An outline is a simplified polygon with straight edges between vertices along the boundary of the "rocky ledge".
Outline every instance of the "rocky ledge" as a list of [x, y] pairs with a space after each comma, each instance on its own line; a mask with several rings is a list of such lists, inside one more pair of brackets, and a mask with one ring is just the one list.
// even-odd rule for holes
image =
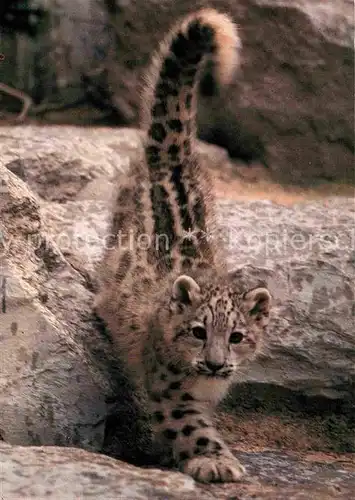
[[202, 485], [195, 482], [189, 477], [180, 473], [149, 468], [139, 468], [112, 458], [72, 448], [46, 447], [28, 447], [0, 445], [0, 476], [3, 499], [10, 500], [24, 498], [31, 500], [53, 499], [73, 500], [94, 498], [136, 500], [191, 500], [198, 498], [205, 500], [248, 500], [252, 499], [269, 500], [309, 500], [351, 499], [355, 486], [355, 463], [349, 460], [338, 463], [329, 459], [300, 457], [267, 451], [256, 453], [237, 453], [246, 466], [249, 474], [247, 478], [239, 483], [220, 485]]

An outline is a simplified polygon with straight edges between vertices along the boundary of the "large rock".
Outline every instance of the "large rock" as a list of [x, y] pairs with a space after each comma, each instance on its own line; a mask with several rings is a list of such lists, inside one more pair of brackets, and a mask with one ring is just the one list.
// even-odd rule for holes
[[[0, 402], [1, 438], [12, 444], [79, 445], [93, 451], [105, 451], [125, 459], [144, 462], [149, 446], [149, 426], [137, 403], [138, 395], [132, 395], [129, 384], [112, 349], [109, 335], [92, 319], [91, 308], [95, 283], [95, 267], [101, 258], [109, 215], [110, 202], [117, 176], [124, 175], [132, 159], [142, 155], [142, 133], [124, 128], [116, 133], [110, 128], [91, 129], [21, 126], [1, 129], [2, 153], [0, 161], [0, 218], [0, 331], [2, 362]], [[266, 202], [239, 203], [224, 199], [219, 202], [220, 222], [215, 236], [229, 248], [229, 264], [243, 282], [254, 283], [264, 279], [272, 291], [275, 302], [272, 327], [263, 355], [246, 371], [239, 375], [238, 382], [251, 387], [266, 385], [294, 391], [307, 396], [320, 396], [354, 404], [355, 359], [354, 304], [354, 205], [352, 199], [333, 198], [326, 202], [310, 202], [287, 208]], [[201, 144], [199, 149], [214, 170], [224, 161], [225, 153], [217, 148]], [[355, 449], [349, 429], [346, 449]]]
[[[3, 137], [3, 148], [0, 163], [0, 304], [1, 375], [0, 408], [0, 438], [15, 444], [80, 445], [88, 449], [99, 451], [104, 446], [106, 422], [117, 400], [123, 406], [119, 417], [122, 435], [116, 442], [116, 452], [124, 457], [139, 450], [143, 453], [146, 444], [130, 446], [132, 442], [125, 429], [126, 422], [137, 422], [132, 429], [139, 442], [138, 427], [142, 422], [135, 413], [135, 402], [117, 359], [110, 354], [112, 350], [110, 342], [96, 326], [91, 309], [94, 286], [88, 273], [90, 253], [71, 252], [70, 230], [77, 224], [76, 236], [88, 236], [87, 225], [80, 226], [80, 216], [78, 212], [73, 213], [69, 224], [61, 226], [64, 202], [78, 195], [92, 177], [91, 166], [92, 156], [86, 165], [83, 152], [70, 153], [70, 135], [55, 140], [58, 130], [50, 132], [30, 127], [9, 130]], [[14, 174], [4, 166], [3, 160], [16, 173]], [[56, 231], [52, 231], [52, 220], [57, 222]], [[87, 200], [80, 206], [84, 214]], [[149, 435], [144, 432], [142, 439], [148, 439]], [[40, 142], [35, 145], [37, 132]], [[97, 225], [102, 225], [98, 214]], [[51, 212], [51, 218], [47, 218], [47, 211]], [[85, 164], [85, 173], [80, 169]], [[31, 192], [29, 186], [37, 188]]]
[[[24, 91], [32, 97], [33, 105], [29, 111], [30, 115], [43, 118], [48, 122], [90, 123], [110, 120], [112, 113], [116, 114], [110, 101], [110, 95], [105, 76], [103, 61], [108, 52], [113, 35], [102, 0], [29, 0], [25, 2], [1, 2], [12, 5], [13, 11], [9, 12], [10, 5], [0, 6], [0, 13], [6, 16], [4, 23], [0, 22], [1, 50], [1, 82]], [[2, 102], [0, 118], [9, 116], [4, 111], [13, 111], [21, 109], [19, 101], [1, 92]]]
[[[353, 35], [354, 31], [353, 2], [349, 0], [330, 2], [307, 0], [195, 0], [166, 1], [162, 4], [145, 0], [115, 1], [91, 0], [30, 1], [31, 7], [42, 6], [48, 13], [34, 38], [11, 31], [2, 33], [2, 81], [30, 93], [35, 105], [29, 113], [48, 121], [71, 123], [104, 123], [138, 124], [141, 79], [161, 38], [178, 18], [206, 4], [228, 12], [239, 25], [243, 45], [242, 66], [231, 87], [219, 90], [208, 69], [203, 83], [199, 112], [200, 137], [228, 149], [231, 155], [251, 161], [257, 160], [268, 166], [275, 177], [282, 181], [304, 183], [333, 180], [354, 182], [353, 162], [354, 146], [353, 121], [354, 55]], [[8, 96], [2, 96], [6, 105], [10, 104]]]
[[205, 500], [238, 498], [240, 500], [255, 498], [262, 500], [305, 500], [311, 497], [315, 500], [350, 499], [355, 487], [355, 464], [348, 461], [339, 464], [326, 457], [300, 457], [272, 452], [246, 453], [238, 453], [249, 473], [249, 477], [237, 484], [201, 486], [197, 484], [188, 476], [175, 472], [138, 468], [102, 455], [95, 454], [72, 448], [44, 447], [23, 447], [0, 444], [0, 479], [2, 496], [7, 500], [17, 500], [22, 497], [29, 500], [52, 499], [74, 500], [78, 498], [103, 498], [107, 500], [114, 500], [121, 498], [127, 500], [177, 500], [181, 498], [188, 500], [199, 498]]
[[354, 58], [353, 33], [354, 27], [353, 2], [346, 0], [334, 2], [287, 0], [216, 0], [209, 2], [198, 0], [167, 1], [157, 7], [154, 1], [133, 0], [126, 2], [117, 1], [107, 3], [110, 17], [116, 33], [114, 49], [107, 59], [108, 81], [114, 94], [113, 104], [126, 119], [137, 122], [140, 78], [149, 63], [152, 50], [156, 48], [162, 36], [178, 17], [207, 4], [230, 13], [239, 26], [242, 43], [242, 67], [236, 76], [235, 83], [228, 89], [218, 89], [208, 71], [202, 89], [205, 98], [201, 100], [199, 120], [201, 138], [225, 146], [232, 155], [249, 160], [259, 160], [270, 168], [277, 178], [287, 182], [308, 183], [319, 180], [354, 181], [353, 160], [354, 147], [353, 118]]
[[355, 205], [353, 200], [340, 198], [318, 202], [298, 204], [291, 207], [282, 207], [265, 201], [238, 203], [225, 200], [220, 203], [221, 224], [218, 232], [221, 239], [227, 246], [230, 268], [238, 267], [236, 274], [242, 281], [255, 286], [264, 279], [272, 293], [274, 302], [273, 321], [266, 347], [262, 356], [250, 366], [248, 372], [237, 378], [241, 381], [253, 381], [279, 385], [303, 392], [309, 395], [322, 395], [330, 398], [355, 397], [355, 373], [354, 283], [355, 277]]

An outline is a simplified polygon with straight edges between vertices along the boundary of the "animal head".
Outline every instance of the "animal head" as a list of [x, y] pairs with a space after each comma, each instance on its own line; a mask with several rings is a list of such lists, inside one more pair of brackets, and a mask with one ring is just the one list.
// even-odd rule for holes
[[271, 295], [267, 289], [261, 287], [252, 289], [242, 293], [236, 292], [228, 279], [217, 281], [212, 284], [199, 284], [191, 276], [181, 275], [175, 280], [171, 292], [169, 311], [170, 328], [168, 328], [172, 350], [194, 372], [207, 377], [217, 377], [226, 378], [232, 375], [242, 363], [253, 358], [260, 347], [264, 331], [269, 321], [269, 312], [271, 304]]

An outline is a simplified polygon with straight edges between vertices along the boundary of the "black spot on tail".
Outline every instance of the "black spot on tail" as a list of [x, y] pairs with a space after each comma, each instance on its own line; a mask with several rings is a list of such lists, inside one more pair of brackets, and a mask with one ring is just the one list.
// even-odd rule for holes
[[156, 118], [162, 117], [166, 116], [168, 112], [166, 100], [163, 100], [159, 102], [156, 102], [152, 110], [152, 116]]
[[171, 131], [175, 132], [180, 133], [183, 131], [183, 125], [180, 119], [172, 119], [167, 122], [167, 124]]
[[168, 149], [168, 153], [170, 160], [174, 162], [178, 160], [179, 158], [180, 149], [179, 145], [175, 144], [171, 144]]
[[153, 123], [149, 131], [149, 134], [152, 139], [160, 143], [161, 143], [165, 140], [167, 133], [164, 126], [160, 123]]
[[214, 49], [213, 39], [214, 35], [213, 29], [208, 26], [203, 25], [199, 19], [190, 24], [186, 35], [180, 33], [173, 41], [171, 47], [171, 51], [179, 61], [196, 65], [200, 62], [202, 56], [206, 53], [212, 52]]
[[212, 28], [203, 24], [202, 24], [201, 20], [196, 20], [190, 24], [187, 35], [189, 39], [193, 42], [196, 47], [202, 48], [207, 51], [213, 49], [213, 44], [214, 32]]
[[150, 165], [161, 162], [160, 161], [160, 149], [156, 146], [152, 145], [152, 146], [147, 147], [146, 152], [147, 161], [149, 165]]
[[181, 71], [181, 67], [177, 61], [171, 58], [167, 58], [164, 62], [162, 67], [161, 74], [161, 78], [163, 79], [168, 78], [166, 79], [176, 80], [179, 76]]
[[177, 194], [177, 198], [181, 220], [181, 223], [184, 230], [188, 231], [192, 226], [192, 220], [188, 210], [188, 199], [186, 189], [184, 183], [182, 179], [182, 170], [183, 166], [180, 164], [173, 168], [171, 176], [171, 181], [174, 185]]
[[155, 96], [158, 101], [160, 99], [165, 100], [167, 96], [178, 96], [179, 91], [178, 90], [177, 86], [172, 82], [168, 81], [161, 81], [157, 86], [155, 93]]
[[[153, 184], [150, 193], [152, 204], [154, 220], [154, 230], [155, 234], [158, 238], [157, 240], [158, 244], [156, 249], [159, 258], [163, 256], [169, 257], [169, 253], [170, 249], [176, 240], [176, 235], [174, 229], [174, 218], [171, 206], [169, 202], [169, 197], [165, 188], [159, 184]], [[167, 259], [166, 264], [169, 268], [171, 265], [171, 260]], [[162, 241], [167, 238], [169, 245], [166, 245], [166, 241]], [[164, 235], [164, 238], [160, 237]]]
[[177, 59], [184, 60], [189, 50], [190, 49], [191, 49], [189, 40], [181, 33], [179, 33], [177, 37], [173, 40], [171, 47], [171, 51], [175, 56]]

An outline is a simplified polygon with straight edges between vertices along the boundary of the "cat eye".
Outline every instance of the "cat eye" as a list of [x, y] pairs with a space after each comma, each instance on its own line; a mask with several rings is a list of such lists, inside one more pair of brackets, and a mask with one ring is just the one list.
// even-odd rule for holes
[[230, 336], [229, 342], [234, 344], [238, 344], [239, 343], [243, 340], [244, 336], [242, 332], [233, 332]]
[[205, 340], [207, 337], [206, 329], [204, 327], [200, 326], [196, 326], [192, 328], [192, 332], [194, 336], [198, 339], [203, 340]]

